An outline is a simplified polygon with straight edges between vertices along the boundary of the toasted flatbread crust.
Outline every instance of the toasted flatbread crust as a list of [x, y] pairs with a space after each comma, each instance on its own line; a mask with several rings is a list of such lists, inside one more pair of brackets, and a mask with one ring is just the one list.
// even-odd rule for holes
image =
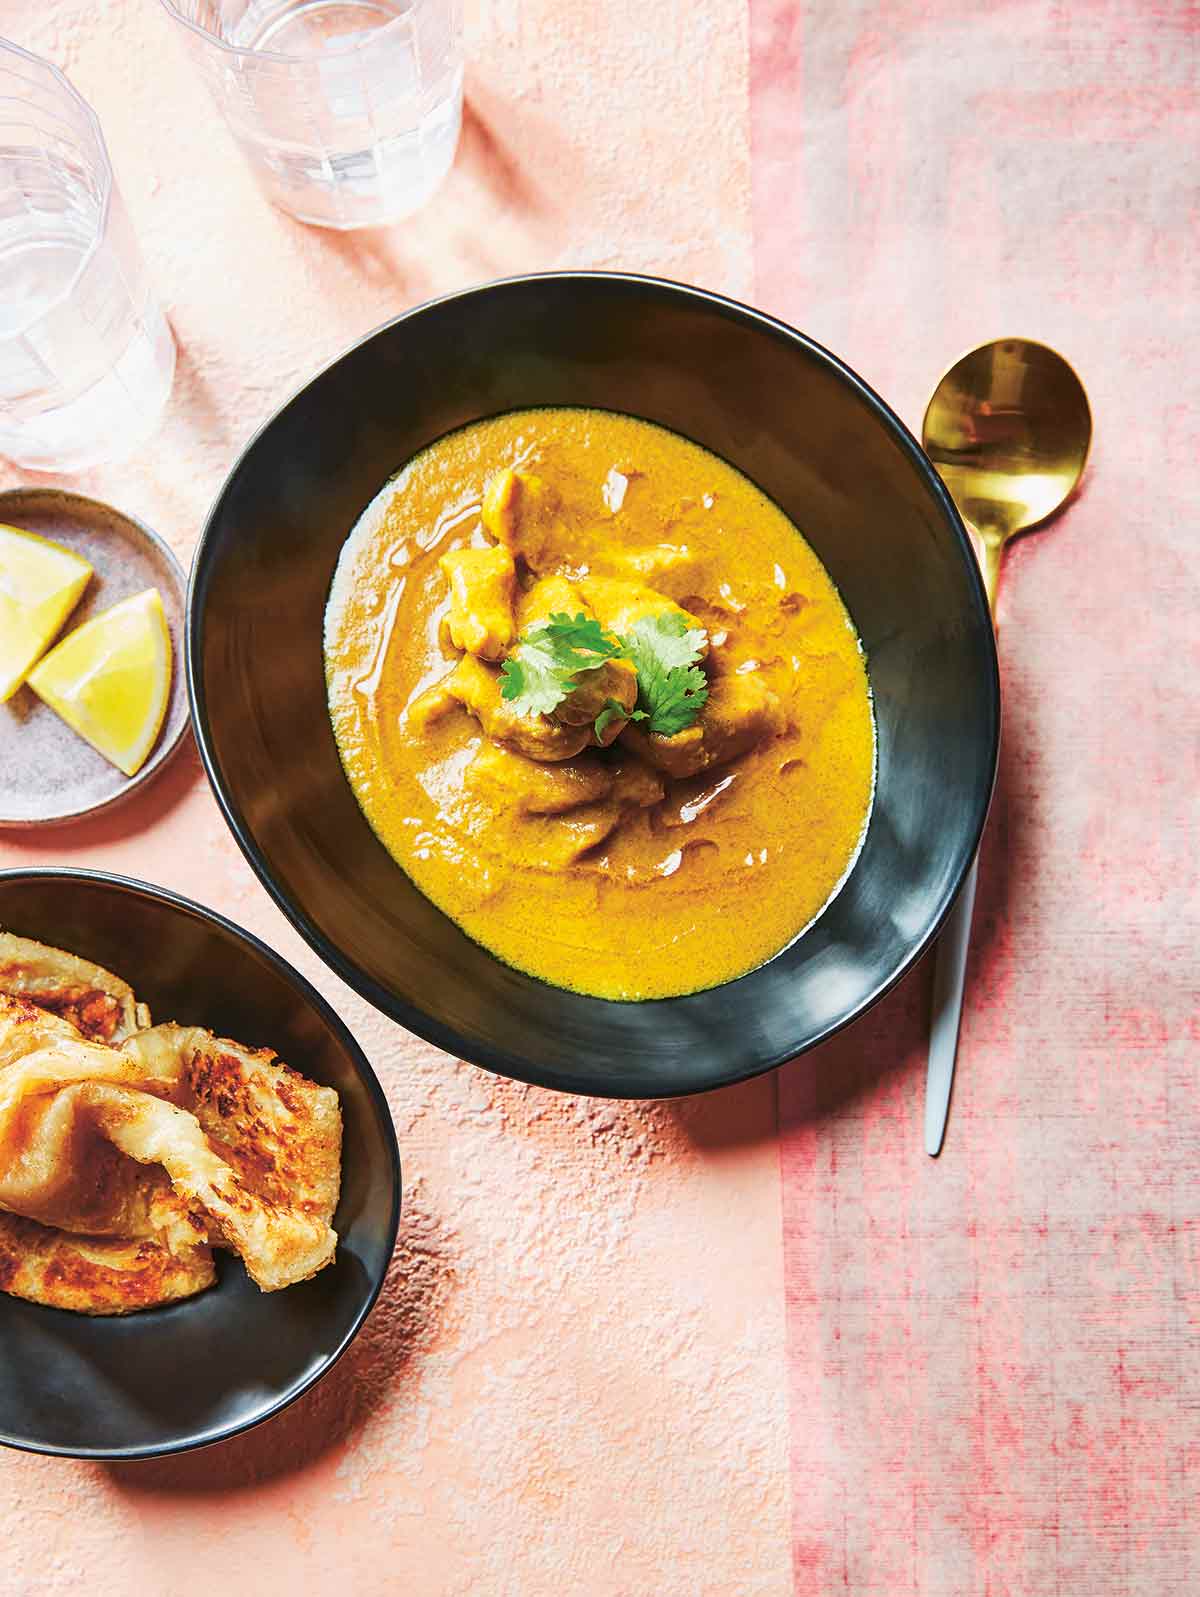
[[88, 1040], [115, 1044], [152, 1023], [148, 1007], [137, 1002], [128, 984], [103, 968], [63, 950], [0, 931], [0, 993], [29, 998], [40, 1007], [64, 1017]]
[[[64, 1228], [112, 1231], [136, 1214], [141, 1191], [129, 1161], [168, 1178], [172, 1194], [153, 1193], [166, 1228], [162, 1239], [183, 1252], [208, 1237], [237, 1251], [262, 1290], [275, 1290], [305, 1279], [332, 1261], [337, 1243], [331, 1224], [340, 1171], [340, 1112], [335, 1092], [307, 1082], [265, 1054], [246, 1049], [196, 1028], [165, 1027], [128, 1040], [123, 1051], [83, 1040], [63, 1018], [43, 1012], [27, 1000], [0, 995], [0, 1208]], [[105, 1143], [125, 1157], [114, 1164]]]
[[32, 1220], [0, 1210], [0, 1289], [32, 1302], [91, 1315], [121, 1315], [165, 1304], [196, 1294], [214, 1283], [216, 1277], [211, 1250], [202, 1245], [177, 1254], [153, 1241], [79, 1236], [41, 1225]]
[[283, 1063], [270, 1049], [251, 1049], [200, 1028], [167, 1023], [147, 1030], [126, 1041], [121, 1050], [141, 1063], [149, 1078], [163, 1080], [175, 1074], [178, 1084], [170, 1093], [172, 1101], [194, 1113], [205, 1133], [253, 1193], [274, 1204], [289, 1207], [331, 1225], [340, 1193], [342, 1126], [339, 1098], [333, 1089], [313, 1083]]

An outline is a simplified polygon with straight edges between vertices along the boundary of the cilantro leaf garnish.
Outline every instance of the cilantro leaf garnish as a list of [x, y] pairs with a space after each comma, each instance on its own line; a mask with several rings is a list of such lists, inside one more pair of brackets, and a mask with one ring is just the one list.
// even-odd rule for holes
[[501, 697], [510, 703], [515, 713], [523, 715], [550, 714], [574, 688], [569, 672], [565, 674], [551, 645], [533, 633], [522, 640], [519, 654], [510, 654], [501, 667]]
[[648, 731], [671, 737], [693, 724], [708, 698], [708, 681], [696, 662], [707, 637], [702, 629], [689, 628], [681, 611], [672, 610], [638, 619], [622, 640], [627, 656], [636, 667], [638, 682], [637, 719], [646, 719]]
[[593, 723], [598, 740], [616, 718], [645, 723], [648, 731], [670, 737], [693, 724], [709, 695], [706, 677], [696, 663], [707, 638], [703, 629], [691, 628], [679, 610], [669, 610], [635, 620], [628, 634], [618, 638], [606, 633], [596, 618], [557, 612], [529, 627], [501, 668], [501, 694], [517, 714], [549, 715], [579, 686], [579, 677], [611, 659], [626, 658], [635, 666], [638, 683], [637, 706], [631, 711], [610, 697]]
[[565, 656], [571, 654], [578, 656], [577, 670], [590, 668], [622, 653], [620, 643], [606, 633], [598, 620], [580, 613], [573, 618], [564, 612], [555, 612], [545, 621], [537, 623], [529, 632], [544, 632], [552, 638], [556, 647]]
[[605, 634], [598, 621], [580, 613], [573, 618], [561, 611], [531, 626], [518, 642], [517, 650], [506, 659], [501, 669], [501, 694], [517, 714], [549, 714], [577, 687], [577, 676], [621, 654], [621, 645]]
[[689, 628], [686, 617], [680, 610], [671, 609], [638, 618], [622, 641], [635, 666], [639, 665], [639, 650], [653, 659], [665, 670], [698, 662], [707, 639], [704, 629]]
[[597, 740], [601, 740], [604, 733], [614, 720], [638, 721], [647, 719], [646, 713], [637, 709], [630, 710], [617, 700], [609, 697], [594, 723], [594, 729]]
[[670, 737], [685, 730], [695, 722], [708, 697], [708, 682], [699, 666], [675, 667], [664, 673], [649, 672], [644, 679], [639, 672], [639, 704], [645, 703], [648, 707], [644, 713], [648, 731]]

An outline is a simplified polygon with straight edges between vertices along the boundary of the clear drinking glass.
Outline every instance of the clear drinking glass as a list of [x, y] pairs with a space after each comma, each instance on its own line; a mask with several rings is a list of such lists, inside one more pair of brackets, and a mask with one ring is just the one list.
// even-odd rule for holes
[[175, 375], [175, 345], [162, 312], [149, 290], [144, 269], [114, 181], [103, 137], [93, 112], [56, 67], [0, 39], [0, 453], [25, 467], [45, 471], [73, 471], [130, 454], [156, 427]]
[[348, 229], [394, 222], [415, 212], [432, 196], [452, 164], [460, 132], [463, 83], [460, 0], [160, 0], [169, 15], [182, 25], [192, 55], [268, 199], [300, 220], [329, 228]]

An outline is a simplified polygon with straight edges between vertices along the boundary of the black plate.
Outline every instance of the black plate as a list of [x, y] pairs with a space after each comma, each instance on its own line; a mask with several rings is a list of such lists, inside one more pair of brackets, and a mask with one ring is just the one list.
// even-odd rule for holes
[[0, 1295], [0, 1442], [33, 1451], [123, 1460], [175, 1452], [225, 1439], [271, 1416], [304, 1392], [328, 1370], [353, 1339], [378, 1295], [395, 1244], [400, 1198], [399, 1157], [387, 1103], [366, 1058], [329, 1006], [301, 975], [252, 936], [185, 898], [120, 877], [63, 869], [0, 872], [0, 927], [76, 952], [121, 974], [158, 1019], [197, 1023], [252, 1046], [271, 1046], [294, 1069], [339, 1091], [344, 1119], [343, 1186], [334, 1224], [340, 1236], [336, 1262], [309, 1281], [268, 1295], [259, 1291], [233, 1256], [218, 1253], [219, 1284], [193, 1299], [121, 1318], [91, 1318]]
[[[874, 1002], [919, 956], [944, 918], [978, 843], [993, 785], [999, 738], [999, 685], [993, 635], [975, 559], [955, 508], [924, 453], [884, 403], [845, 365], [796, 331], [729, 300], [655, 279], [575, 272], [508, 280], [432, 302], [382, 327], [315, 377], [254, 437], [217, 498], [196, 554], [189, 597], [189, 685], [200, 752], [228, 822], [264, 883], [324, 960], [377, 1006], [437, 1045], [507, 1075], [576, 1092], [616, 1096], [673, 1096], [728, 1084], [775, 1066], [827, 1037]], [[369, 828], [343, 775], [327, 716], [321, 642], [326, 591], [345, 535], [390, 474], [448, 429], [515, 407], [558, 404], [605, 406], [663, 423], [725, 457], [765, 489], [800, 526], [840, 588], [868, 651], [879, 733], [878, 791], [865, 845], [842, 892], [805, 936], [752, 974], [703, 994], [642, 1004], [619, 1004], [558, 990], [503, 965], [463, 934], [412, 885]]]

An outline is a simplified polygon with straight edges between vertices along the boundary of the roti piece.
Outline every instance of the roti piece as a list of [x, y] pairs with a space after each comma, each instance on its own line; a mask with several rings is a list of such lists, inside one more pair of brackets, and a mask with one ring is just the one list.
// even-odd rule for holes
[[211, 1249], [201, 1245], [177, 1254], [155, 1242], [73, 1235], [0, 1210], [0, 1289], [35, 1303], [92, 1315], [118, 1315], [158, 1306], [190, 1296], [212, 1285], [216, 1278]]
[[140, 1033], [123, 1044], [123, 1052], [139, 1061], [149, 1079], [177, 1081], [170, 1099], [194, 1114], [205, 1134], [237, 1173], [247, 1189], [273, 1204], [292, 1206], [302, 1213], [331, 1225], [340, 1192], [342, 1127], [338, 1095], [333, 1089], [313, 1083], [281, 1062], [271, 1050], [251, 1049], [200, 1028], [167, 1023]]
[[304, 1213], [298, 1206], [260, 1198], [213, 1148], [193, 1114], [145, 1093], [103, 1083], [90, 1083], [73, 1089], [96, 1123], [121, 1151], [144, 1163], [163, 1165], [179, 1198], [207, 1219], [212, 1237], [239, 1253], [250, 1276], [265, 1291], [274, 1291], [309, 1278], [333, 1260], [337, 1238], [329, 1224], [318, 1216]]
[[144, 1064], [108, 1047], [85, 1041], [68, 1021], [25, 1000], [0, 995], [0, 1207], [65, 1231], [138, 1240], [154, 1238], [175, 1251], [185, 1251], [207, 1240], [207, 1225], [178, 1197], [164, 1171], [150, 1170], [121, 1152], [79, 1109], [72, 1087], [99, 1079], [168, 1097], [175, 1086], [175, 1076], [155, 1077]]
[[[68, 1023], [24, 1000], [0, 996], [0, 1207], [66, 1229], [77, 1228], [86, 1213], [90, 1229], [109, 1232], [137, 1222], [139, 1202], [177, 1251], [207, 1238], [235, 1249], [262, 1290], [274, 1290], [307, 1278], [332, 1260], [337, 1241], [331, 1223], [340, 1165], [340, 1113], [335, 1092], [306, 1082], [281, 1064], [195, 1028], [167, 1027], [128, 1041], [128, 1052], [84, 1041]], [[174, 1197], [152, 1192], [147, 1199], [124, 1163], [112, 1164], [105, 1142], [137, 1164], [166, 1171]], [[206, 1136], [199, 1114], [220, 1133]]]
[[185, 1253], [209, 1239], [209, 1227], [204, 1217], [193, 1214], [162, 1169], [148, 1168], [120, 1150], [87, 1115], [80, 1112], [79, 1088], [71, 1087], [31, 1099], [23, 1111], [20, 1138], [8, 1138], [8, 1159], [0, 1165], [0, 1207], [67, 1232], [135, 1241], [154, 1240], [174, 1252]]
[[0, 993], [29, 998], [40, 1007], [60, 1015], [71, 1022], [86, 1039], [116, 1044], [151, 1023], [149, 1008], [136, 1002], [129, 984], [102, 968], [68, 952], [0, 931]]

